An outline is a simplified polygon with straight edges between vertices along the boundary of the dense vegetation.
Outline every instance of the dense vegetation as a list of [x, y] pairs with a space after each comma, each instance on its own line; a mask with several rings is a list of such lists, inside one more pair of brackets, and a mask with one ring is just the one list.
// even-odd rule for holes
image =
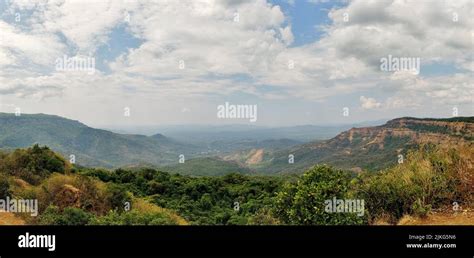
[[454, 202], [465, 207], [472, 207], [474, 203], [474, 166], [474, 153], [472, 148], [451, 149], [447, 151], [439, 149], [432, 145], [425, 145], [418, 150], [409, 152], [405, 162], [376, 174], [364, 174], [359, 177], [358, 186], [361, 198], [365, 199], [368, 207], [368, 219], [373, 221], [379, 218], [383, 218], [393, 223], [406, 214], [413, 214], [419, 216], [426, 216], [431, 210], [446, 207], [450, 208]]
[[[173, 212], [160, 208], [132, 195], [123, 185], [103, 182], [87, 176], [81, 175], [66, 161], [47, 147], [40, 147], [36, 145], [24, 150], [20, 149], [8, 154], [4, 153], [0, 154], [0, 197], [4, 198], [8, 196], [17, 199], [38, 199], [38, 217], [32, 217], [27, 214], [20, 214], [27, 222], [33, 224], [74, 225], [97, 224], [108, 224], [112, 222], [106, 218], [115, 217], [114, 224], [158, 224], [187, 224], [187, 222]], [[133, 216], [126, 213], [128, 204], [135, 205]]]
[[271, 207], [272, 199], [281, 186], [282, 179], [275, 177], [254, 177], [237, 174], [231, 174], [220, 177], [197, 177], [185, 176], [163, 172], [152, 169], [130, 170], [118, 169], [114, 171], [91, 169], [86, 169], [79, 172], [84, 175], [97, 178], [105, 182], [109, 182], [123, 186], [136, 196], [143, 197], [159, 206], [177, 211], [182, 216], [190, 222], [198, 224], [246, 224], [251, 222], [255, 214], [266, 207]]
[[251, 170], [247, 167], [239, 165], [236, 161], [228, 161], [217, 158], [209, 157], [205, 157], [203, 158], [197, 158], [188, 160], [184, 163], [164, 167], [163, 170], [168, 171], [172, 173], [177, 173], [183, 175], [206, 176], [220, 176], [229, 174], [233, 173], [246, 174], [250, 174]]
[[[36, 146], [0, 154], [0, 198], [10, 197], [39, 200], [39, 216], [20, 215], [27, 223], [36, 224], [71, 225], [162, 225], [166, 224], [245, 225], [280, 224], [315, 225], [373, 224], [382, 219], [394, 224], [404, 215], [426, 216], [433, 209], [449, 206], [455, 201], [464, 207], [472, 207], [474, 202], [472, 192], [474, 188], [473, 148], [444, 150], [428, 145], [408, 153], [404, 163], [376, 173], [364, 172], [357, 174], [336, 169], [326, 165], [317, 165], [300, 176], [258, 176], [231, 174], [215, 177], [195, 177], [169, 173], [148, 168], [108, 170], [73, 166], [48, 148]], [[352, 213], [328, 213], [325, 209], [325, 201], [332, 199], [361, 199], [365, 201], [365, 211], [363, 217]]]
[[337, 170], [325, 165], [320, 166], [316, 166], [305, 173], [297, 183], [287, 183], [278, 195], [276, 202], [276, 212], [279, 216], [286, 224], [308, 225], [328, 225], [351, 224], [363, 224], [365, 220], [354, 213], [328, 213], [325, 209], [324, 204], [326, 200], [332, 200], [333, 198], [342, 199], [356, 199], [355, 192], [351, 192], [351, 175], [340, 170]]

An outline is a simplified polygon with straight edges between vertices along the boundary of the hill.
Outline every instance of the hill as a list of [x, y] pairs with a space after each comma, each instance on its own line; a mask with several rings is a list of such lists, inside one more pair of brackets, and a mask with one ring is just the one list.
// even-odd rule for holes
[[159, 134], [151, 137], [141, 135], [119, 134], [104, 130], [91, 128], [77, 121], [67, 119], [57, 116], [41, 114], [24, 114], [17, 116], [10, 114], [0, 113], [0, 149], [11, 149], [28, 147], [34, 144], [46, 145], [65, 156], [75, 155], [76, 163], [86, 166], [115, 167], [134, 164], [144, 164], [165, 165], [177, 162], [179, 154], [189, 155], [197, 150], [193, 145], [182, 144]]
[[[405, 155], [408, 150], [423, 144], [431, 144], [448, 147], [453, 146], [464, 146], [473, 147], [474, 133], [474, 117], [460, 117], [444, 119], [425, 119], [405, 117], [391, 120], [384, 125], [371, 127], [353, 128], [344, 132], [329, 140], [309, 143], [282, 150], [265, 152], [261, 162], [250, 167], [264, 173], [272, 173], [301, 171], [319, 163], [326, 163], [341, 168], [357, 172], [363, 169], [370, 170], [377, 170], [389, 167], [397, 163], [400, 155]], [[289, 164], [289, 154], [294, 155], [294, 164]], [[239, 160], [239, 158], [228, 155], [229, 159]], [[241, 159], [244, 154], [237, 156]]]

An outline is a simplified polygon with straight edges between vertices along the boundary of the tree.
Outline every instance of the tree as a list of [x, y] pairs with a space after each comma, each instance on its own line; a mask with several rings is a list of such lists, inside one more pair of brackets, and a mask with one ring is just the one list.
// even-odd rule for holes
[[125, 187], [121, 185], [111, 184], [110, 184], [108, 188], [109, 196], [109, 198], [108, 198], [112, 208], [118, 210], [119, 212], [123, 211], [125, 206], [126, 206], [127, 201], [130, 205], [132, 201], [132, 196], [127, 191]]
[[48, 177], [52, 172], [64, 173], [68, 171], [71, 165], [65, 161], [62, 157], [55, 153], [46, 146], [41, 147], [37, 144], [32, 147], [27, 149], [19, 149], [8, 155], [8, 157], [4, 159], [4, 163], [0, 169], [4, 169], [7, 173], [21, 178], [31, 184], [37, 185], [42, 179]]
[[88, 224], [93, 217], [93, 215], [82, 210], [78, 208], [67, 207], [61, 212], [57, 206], [49, 206], [39, 218], [39, 224], [48, 225], [84, 225]]
[[315, 225], [319, 224], [324, 225], [353, 224], [361, 224], [365, 220], [353, 213], [330, 213], [325, 211], [325, 201], [335, 198], [342, 199], [350, 198], [348, 190], [350, 185], [350, 174], [349, 174], [326, 165], [318, 165], [304, 173], [298, 182], [285, 184], [282, 191], [278, 193], [276, 201], [276, 214], [283, 222], [288, 224]]
[[7, 177], [2, 175], [0, 175], [0, 199], [5, 199], [6, 197], [11, 195], [11, 192], [9, 182]]

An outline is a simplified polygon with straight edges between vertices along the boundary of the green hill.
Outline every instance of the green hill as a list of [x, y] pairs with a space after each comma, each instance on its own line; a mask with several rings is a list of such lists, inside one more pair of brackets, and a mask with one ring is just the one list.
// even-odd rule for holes
[[28, 147], [34, 144], [46, 145], [65, 156], [75, 155], [77, 164], [88, 166], [115, 167], [136, 164], [145, 165], [149, 164], [158, 165], [165, 165], [177, 162], [179, 154], [189, 155], [196, 151], [194, 146], [179, 143], [161, 135], [149, 137], [141, 135], [119, 134], [104, 130], [91, 128], [77, 121], [67, 119], [57, 116], [41, 114], [24, 114], [17, 116], [10, 114], [0, 113], [0, 149], [11, 149]]

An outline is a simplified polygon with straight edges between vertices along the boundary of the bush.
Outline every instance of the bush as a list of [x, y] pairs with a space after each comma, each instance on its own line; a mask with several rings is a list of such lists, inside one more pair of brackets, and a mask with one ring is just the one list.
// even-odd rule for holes
[[109, 184], [107, 189], [108, 193], [108, 201], [110, 204], [112, 209], [116, 210], [120, 212], [124, 211], [126, 204], [127, 203], [131, 204], [132, 202], [132, 194], [128, 193], [125, 187], [121, 185], [113, 184]]
[[120, 213], [115, 210], [110, 212], [106, 215], [101, 217], [97, 217], [91, 220], [90, 224], [93, 225], [176, 225], [176, 222], [170, 218], [166, 214], [160, 213], [150, 213], [146, 212], [134, 211], [124, 212]]
[[112, 174], [108, 170], [102, 169], [90, 168], [92, 169], [85, 169], [85, 171], [81, 171], [81, 174], [91, 177], [95, 177], [104, 182], [108, 182], [112, 180], [113, 178]]
[[342, 199], [352, 199], [349, 193], [350, 181], [350, 175], [344, 172], [325, 165], [318, 165], [304, 173], [301, 179], [295, 183], [287, 183], [277, 197], [276, 204], [276, 215], [280, 218], [282, 222], [289, 224], [308, 225], [329, 225], [352, 224], [362, 224], [365, 222], [363, 218], [354, 213], [329, 213], [325, 211], [325, 201], [335, 198]]
[[248, 224], [251, 225], [276, 225], [280, 224], [280, 223], [277, 218], [276, 219], [270, 209], [264, 208], [262, 208], [255, 213], [255, 215], [250, 218]]
[[11, 193], [9, 181], [7, 177], [5, 176], [0, 175], [0, 199], [4, 199], [8, 196], [11, 196]]
[[54, 172], [63, 173], [69, 171], [70, 165], [61, 157], [45, 146], [41, 148], [38, 144], [28, 149], [20, 149], [16, 150], [3, 159], [2, 166], [0, 169], [5, 171], [9, 174], [20, 178], [31, 184], [37, 185], [45, 178]]
[[46, 225], [87, 225], [93, 217], [93, 215], [82, 210], [77, 208], [67, 207], [61, 212], [57, 206], [49, 206], [45, 211], [39, 218], [39, 224]]
[[468, 202], [473, 190], [467, 190], [463, 187], [468, 183], [463, 175], [469, 174], [465, 158], [458, 155], [458, 151], [452, 150], [447, 151], [430, 146], [422, 146], [420, 149], [408, 152], [405, 162], [394, 167], [386, 170], [376, 175], [365, 175], [360, 178], [359, 194], [366, 200], [369, 213], [369, 219], [372, 221], [383, 216], [388, 216], [391, 223], [396, 223], [404, 214], [422, 216], [426, 216], [433, 209], [439, 208], [450, 205], [454, 201], [461, 202]]
[[58, 207], [61, 211], [67, 207], [75, 207], [98, 215], [102, 215], [109, 211], [111, 206], [108, 202], [108, 197], [105, 184], [82, 175], [70, 175], [54, 174], [42, 182], [40, 186], [36, 187], [36, 197], [39, 201], [41, 211], [47, 208], [47, 206], [51, 204]]

